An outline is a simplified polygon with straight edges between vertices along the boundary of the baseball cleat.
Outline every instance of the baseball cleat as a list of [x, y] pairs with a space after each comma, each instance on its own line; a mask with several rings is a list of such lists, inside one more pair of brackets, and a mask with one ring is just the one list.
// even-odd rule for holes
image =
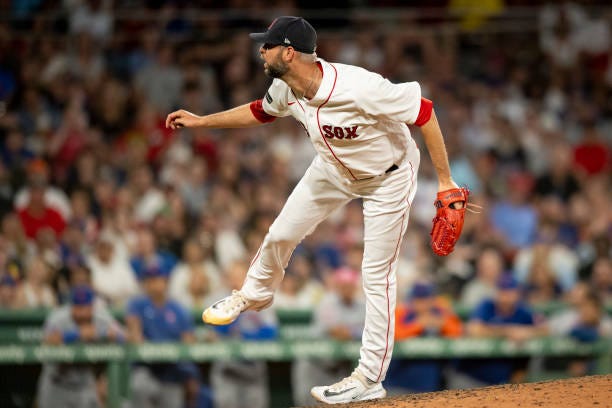
[[321, 386], [313, 387], [310, 394], [317, 400], [329, 404], [336, 404], [345, 403], [383, 398], [386, 396], [386, 391], [380, 382], [372, 382], [364, 376], [357, 370], [354, 370], [351, 376], [347, 377], [335, 384], [328, 386]]
[[273, 299], [262, 301], [253, 301], [244, 297], [240, 291], [234, 290], [232, 294], [218, 301], [203, 311], [202, 315], [202, 319], [205, 323], [213, 325], [226, 325], [231, 323], [237, 319], [241, 312], [249, 309], [253, 309], [257, 311], [261, 310], [267, 307], [272, 303]]

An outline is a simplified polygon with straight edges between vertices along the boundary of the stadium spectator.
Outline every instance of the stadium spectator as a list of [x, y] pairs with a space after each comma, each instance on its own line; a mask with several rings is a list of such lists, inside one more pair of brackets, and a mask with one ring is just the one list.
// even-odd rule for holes
[[[211, 369], [211, 383], [214, 397], [215, 407], [222, 408], [264, 408], [270, 406], [270, 399], [268, 387], [267, 363], [263, 361], [237, 360], [233, 361], [218, 361], [213, 363]], [[274, 312], [270, 309], [260, 312], [248, 311], [240, 315], [238, 319], [229, 325], [221, 326], [215, 326], [215, 331], [221, 339], [236, 339], [258, 341], [274, 340], [278, 335], [278, 326]], [[228, 290], [240, 290], [249, 265], [242, 261], [235, 261], [223, 272]]]
[[609, 172], [612, 164], [612, 155], [611, 150], [605, 142], [595, 126], [594, 121], [590, 120], [584, 124], [582, 139], [580, 143], [574, 147], [574, 164], [580, 175], [585, 176], [595, 176], [601, 174], [605, 174]]
[[[509, 339], [515, 341], [524, 341], [532, 337], [545, 334], [547, 329], [536, 326], [533, 313], [529, 307], [521, 301], [521, 288], [517, 280], [509, 274], [501, 276], [497, 283], [497, 293], [494, 298], [485, 300], [474, 310], [466, 327], [466, 335], [474, 337], [492, 337]], [[459, 361], [455, 371], [448, 376], [448, 384], [451, 389], [472, 388], [488, 385], [512, 382], [521, 382], [525, 377], [526, 361], [519, 359], [465, 359]]]
[[507, 177], [507, 196], [503, 198], [493, 205], [490, 214], [490, 221], [494, 227], [502, 234], [510, 245], [516, 248], [527, 247], [533, 243], [536, 236], [536, 232], [538, 217], [534, 207], [529, 200], [533, 184], [532, 176], [526, 173], [514, 173]]
[[[38, 202], [42, 201], [44, 205], [58, 213], [61, 219], [65, 222], [70, 219], [71, 213], [69, 200], [66, 194], [60, 186], [50, 185], [51, 173], [48, 163], [39, 156], [28, 162], [26, 170], [27, 172], [27, 183], [21, 183], [20, 188], [14, 198], [14, 204], [16, 211], [20, 212], [30, 205], [31, 199], [31, 189], [37, 190], [38, 196]], [[39, 198], [42, 192], [43, 199]]]
[[[196, 341], [193, 329], [193, 318], [190, 312], [174, 301], [168, 298], [168, 280], [169, 270], [155, 265], [148, 265], [141, 270], [139, 275], [144, 291], [144, 295], [136, 297], [128, 303], [126, 311], [126, 324], [128, 332], [128, 338], [131, 343], [154, 342], [177, 342], [192, 343]], [[193, 401], [199, 392], [199, 383], [200, 377], [199, 370], [193, 362], [179, 362], [175, 363], [144, 364], [140, 362], [133, 367], [131, 376], [132, 398], [132, 404], [136, 407], [150, 408], [155, 407], [179, 408], [184, 406], [185, 400]]]
[[170, 43], [165, 42], [159, 44], [156, 51], [155, 59], [139, 70], [135, 78], [136, 87], [145, 97], [148, 102], [154, 107], [157, 112], [167, 112], [171, 111], [173, 107], [177, 106], [183, 81], [182, 74], [178, 67], [173, 63], [175, 56], [175, 51]]
[[106, 300], [112, 307], [124, 307], [128, 300], [138, 294], [139, 288], [135, 274], [130, 265], [127, 250], [121, 242], [113, 239], [112, 235], [107, 232], [102, 232], [94, 246], [93, 251], [87, 256], [86, 261], [87, 265], [91, 271], [92, 285], [98, 295]]
[[599, 257], [593, 265], [591, 277], [590, 279], [592, 287], [597, 291], [604, 304], [609, 304], [612, 300], [612, 259], [609, 257]]
[[580, 263], [579, 276], [580, 280], [589, 280], [593, 273], [593, 267], [597, 259], [612, 257], [612, 239], [605, 234], [592, 237], [594, 239], [582, 243], [580, 248], [582, 249], [578, 256]]
[[185, 177], [181, 180], [177, 180], [177, 184], [183, 200], [190, 215], [197, 217], [202, 211], [203, 205], [207, 200], [209, 192], [207, 168], [206, 167], [206, 162], [201, 158], [196, 157], [190, 160], [186, 163], [189, 169]]
[[4, 273], [0, 275], [0, 309], [15, 309], [20, 306], [17, 302], [17, 292], [18, 284], [15, 278], [5, 271]]
[[146, 227], [142, 227], [137, 232], [137, 247], [133, 255], [130, 260], [130, 263], [137, 276], [141, 276], [146, 268], [154, 266], [164, 271], [164, 274], [169, 275], [176, 263], [175, 256], [167, 252], [158, 250], [157, 245], [156, 238], [151, 230]]
[[200, 243], [195, 239], [187, 239], [183, 246], [183, 256], [181, 262], [178, 263], [172, 271], [169, 284], [169, 289], [170, 297], [179, 303], [188, 310], [202, 309], [211, 302], [211, 294], [218, 292], [221, 282], [218, 269], [214, 262], [209, 258], [205, 256], [205, 252]]
[[[51, 228], [43, 228], [37, 234], [36, 239], [33, 243], [33, 251], [36, 255], [41, 256], [48, 265], [55, 270], [63, 269], [61, 248], [59, 240]], [[71, 261], [79, 258], [78, 257], [67, 257], [65, 261]]]
[[[580, 342], [588, 343], [595, 342], [603, 338], [612, 338], [612, 318], [606, 315], [601, 299], [594, 289], [587, 289], [585, 293], [577, 297], [575, 306], [569, 310], [560, 312], [550, 317], [547, 322], [547, 326], [551, 335], [560, 336], [568, 336]], [[596, 362], [592, 359], [576, 359], [566, 358], [556, 359], [548, 358], [544, 363], [547, 369], [553, 370], [561, 368], [565, 368], [570, 375], [581, 376], [593, 374]]]
[[[116, 147], [122, 147], [124, 154], [134, 154], [129, 151], [135, 148], [139, 155], [138, 160], [144, 162], [150, 165], [159, 166], [164, 154], [176, 135], [165, 128], [163, 120], [153, 106], [146, 104], [141, 104], [138, 108], [135, 122], [121, 135]], [[148, 186], [143, 183], [151, 181], [144, 178], [143, 167], [138, 170], [136, 183], [139, 188], [157, 187], [157, 183]]]
[[6, 170], [13, 174], [23, 176], [19, 174], [24, 172], [29, 161], [35, 158], [35, 154], [26, 144], [26, 139], [21, 131], [17, 128], [9, 128], [5, 137], [2, 143], [0, 143], [0, 157]]
[[0, 159], [0, 215], [9, 214], [13, 209], [13, 196], [15, 195], [16, 189], [11, 179], [14, 175], [9, 171], [4, 163]]
[[578, 40], [580, 29], [586, 25], [588, 19], [584, 10], [580, 5], [572, 2], [563, 2], [558, 5], [549, 4], [541, 9], [539, 18], [540, 32], [540, 47], [550, 61], [553, 67], [563, 70], [570, 70], [574, 68], [579, 61], [580, 53], [580, 48]]
[[292, 258], [288, 266], [285, 276], [275, 297], [274, 304], [275, 308], [298, 309], [312, 309], [317, 306], [324, 294], [324, 288], [321, 283], [312, 277], [312, 265], [309, 259], [303, 254], [295, 254]]
[[29, 199], [26, 206], [18, 211], [22, 225], [26, 235], [29, 239], [36, 239], [40, 232], [49, 229], [58, 237], [62, 234], [66, 225], [66, 219], [56, 210], [48, 205], [45, 200], [45, 193], [46, 183], [42, 180], [32, 180], [29, 186], [28, 193]]
[[559, 312], [548, 319], [547, 323], [550, 333], [554, 335], [569, 336], [579, 341], [586, 342], [592, 342], [598, 340], [599, 338], [612, 337], [612, 318], [605, 313], [604, 306], [597, 292], [594, 288], [587, 288], [583, 294], [576, 296], [573, 306], [568, 310]]
[[52, 136], [47, 147], [49, 157], [50, 155], [54, 177], [63, 182], [67, 179], [69, 168], [73, 165], [79, 154], [85, 150], [92, 142], [92, 130], [89, 125], [87, 116], [77, 98], [73, 97], [75, 100], [71, 101], [64, 111], [61, 125]]
[[[89, 194], [85, 189], [74, 189], [70, 195], [71, 215], [70, 224], [78, 228], [82, 235], [83, 239], [82, 244], [88, 245], [92, 244], [98, 233], [98, 223], [96, 219]], [[85, 173], [89, 170], [83, 169]], [[86, 162], [88, 161], [80, 161], [80, 163]], [[81, 167], [87, 167], [87, 165]]]
[[[97, 342], [122, 342], [125, 338], [125, 334], [122, 328], [102, 305], [94, 302], [95, 294], [89, 286], [76, 286], [71, 289], [70, 296], [70, 304], [61, 307], [50, 313], [45, 322], [44, 331], [44, 343], [52, 345]], [[96, 381], [93, 369], [90, 365], [45, 363], [38, 382], [37, 403], [40, 408], [64, 406], [97, 407], [101, 406], [96, 390]]]
[[[91, 271], [84, 262], [84, 258], [80, 255], [67, 259], [65, 264], [60, 263], [58, 268], [44, 260], [52, 271], [50, 275], [51, 277], [51, 284], [55, 290], [55, 294], [59, 304], [70, 303], [71, 287], [84, 285], [85, 286], [92, 287]], [[106, 305], [105, 301], [96, 295], [94, 302]]]
[[[548, 279], [552, 284], [552, 290], [558, 290], [567, 291], [571, 289], [575, 283], [577, 278], [578, 260], [576, 255], [565, 246], [552, 239], [545, 238], [542, 242], [537, 243], [531, 247], [525, 248], [518, 252], [514, 261], [514, 275], [521, 284], [526, 285], [533, 278], [539, 279], [538, 274], [546, 274], [551, 275]], [[558, 288], [554, 288], [555, 284]]]
[[555, 145], [550, 153], [549, 168], [536, 180], [535, 193], [542, 197], [555, 196], [563, 200], [566, 204], [572, 195], [578, 192], [580, 187], [579, 183], [572, 170], [572, 153], [569, 147], [565, 144], [560, 143]]
[[76, 223], [71, 222], [66, 225], [58, 243], [58, 249], [61, 263], [65, 265], [82, 259], [85, 251], [87, 247], [83, 231], [80, 228]]
[[63, 3], [70, 13], [69, 18], [70, 31], [76, 35], [90, 35], [98, 41], [103, 42], [109, 41], [113, 32], [114, 22], [111, 8], [112, 2], [105, 0], [91, 0], [87, 1], [68, 1]]
[[[428, 283], [416, 283], [411, 290], [409, 298], [397, 307], [396, 312], [395, 339], [399, 341], [417, 337], [444, 337], [453, 338], [461, 335], [462, 323], [452, 310], [449, 304], [436, 296], [434, 286]], [[431, 392], [440, 390], [442, 386], [442, 370], [444, 361], [437, 359], [395, 359], [391, 362], [385, 382], [385, 386], [390, 394], [403, 394], [413, 392]]]
[[460, 299], [460, 303], [470, 309], [472, 309], [487, 299], [494, 297], [497, 282], [502, 275], [504, 267], [504, 262], [499, 251], [493, 247], [489, 247], [484, 249], [479, 255], [476, 262], [476, 271], [475, 276], [463, 287]]
[[[340, 341], [357, 340], [361, 338], [364, 324], [365, 303], [360, 293], [360, 273], [347, 267], [342, 267], [333, 271], [330, 277], [331, 290], [325, 294], [314, 311], [312, 326], [313, 333], [321, 338], [328, 338]], [[315, 359], [296, 359], [292, 367], [292, 379], [293, 397], [295, 405], [305, 405], [314, 403], [309, 391], [315, 384], [331, 382], [336, 378], [350, 375], [352, 367], [350, 362], [346, 361]]]
[[557, 281], [556, 277], [551, 270], [548, 261], [548, 253], [549, 249], [540, 246], [539, 250], [535, 249], [526, 283], [524, 288], [525, 300], [531, 305], [546, 304], [554, 301], [560, 298], [562, 290]]
[[176, 257], [180, 256], [186, 236], [188, 233], [188, 218], [184, 203], [180, 197], [179, 193], [173, 188], [168, 188], [166, 192], [167, 204], [163, 211], [159, 212], [154, 219], [152, 223], [152, 230], [156, 237], [160, 250], [167, 252]]
[[21, 261], [34, 254], [34, 247], [25, 234], [25, 232], [18, 216], [15, 212], [7, 212], [2, 219], [1, 235], [4, 239], [3, 246], [7, 257]]
[[27, 261], [25, 271], [25, 279], [18, 289], [16, 302], [19, 308], [53, 308], [56, 304], [56, 299], [54, 291], [50, 284], [51, 278], [50, 273], [50, 269], [40, 257], [33, 257]]
[[[145, 165], [141, 165], [133, 170], [130, 174], [130, 178], [129, 187], [131, 192], [136, 200], [134, 204], [134, 212], [133, 216], [135, 221], [142, 223], [150, 223], [158, 213], [163, 210], [166, 204], [166, 200], [164, 194], [155, 183], [154, 175], [150, 169]], [[147, 143], [143, 141], [142, 143]]]
[[[555, 195], [548, 195], [537, 200], [538, 204], [538, 210], [540, 214], [540, 220], [538, 228], [538, 242], [557, 243], [563, 245], [559, 248], [566, 248], [565, 252], [569, 252], [571, 255], [571, 250], [575, 248], [579, 242], [579, 230], [576, 225], [572, 224], [568, 216], [568, 205], [559, 197]], [[566, 259], [569, 255], [562, 254]], [[558, 248], [554, 249], [559, 252]]]

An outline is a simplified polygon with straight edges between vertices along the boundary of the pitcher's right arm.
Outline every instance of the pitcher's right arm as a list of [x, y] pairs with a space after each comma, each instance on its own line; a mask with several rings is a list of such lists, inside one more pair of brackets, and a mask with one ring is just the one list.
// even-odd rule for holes
[[250, 103], [239, 106], [232, 109], [204, 116], [199, 116], [185, 110], [178, 110], [169, 114], [166, 119], [166, 127], [173, 129], [184, 127], [193, 128], [193, 127], [216, 128], [243, 128], [256, 126], [273, 121], [275, 117], [268, 114], [262, 109], [262, 100], [257, 100]]

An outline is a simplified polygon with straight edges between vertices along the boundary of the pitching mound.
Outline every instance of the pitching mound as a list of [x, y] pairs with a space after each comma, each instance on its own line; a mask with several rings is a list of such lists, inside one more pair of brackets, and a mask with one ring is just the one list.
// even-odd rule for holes
[[612, 407], [612, 374], [603, 376], [593, 376], [546, 382], [488, 387], [480, 389], [468, 390], [456, 390], [389, 398], [380, 400], [341, 405], [336, 405], [340, 407], [345, 406], [350, 408], [371, 407], [447, 408], [514, 408], [519, 407], [523, 408], [536, 407], [554, 408], [569, 407], [575, 408]]

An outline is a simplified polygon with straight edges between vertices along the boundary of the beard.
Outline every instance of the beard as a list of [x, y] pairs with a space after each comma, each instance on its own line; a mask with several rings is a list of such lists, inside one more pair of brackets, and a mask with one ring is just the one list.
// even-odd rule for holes
[[267, 64], [267, 66], [264, 70], [266, 75], [272, 78], [280, 78], [288, 72], [289, 68], [287, 64], [283, 63], [279, 58], [278, 60]]

